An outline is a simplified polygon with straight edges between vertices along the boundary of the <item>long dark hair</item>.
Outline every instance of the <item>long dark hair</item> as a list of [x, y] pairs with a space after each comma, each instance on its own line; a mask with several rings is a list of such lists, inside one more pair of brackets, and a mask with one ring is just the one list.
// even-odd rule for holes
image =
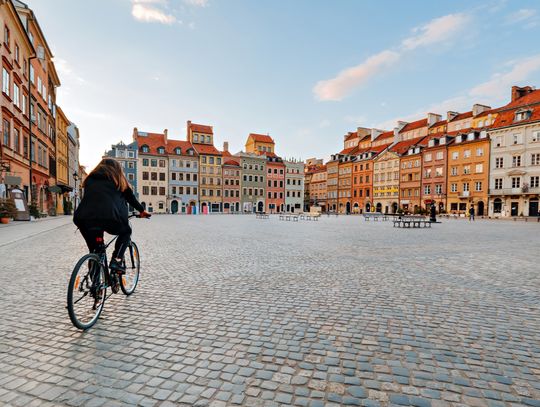
[[117, 189], [123, 192], [124, 191], [129, 188], [129, 184], [123, 172], [123, 170], [119, 162], [113, 159], [105, 158], [95, 167], [87, 177], [83, 183], [83, 187], [86, 187], [86, 182], [90, 177], [95, 176], [108, 179], [112, 181], [116, 185]]

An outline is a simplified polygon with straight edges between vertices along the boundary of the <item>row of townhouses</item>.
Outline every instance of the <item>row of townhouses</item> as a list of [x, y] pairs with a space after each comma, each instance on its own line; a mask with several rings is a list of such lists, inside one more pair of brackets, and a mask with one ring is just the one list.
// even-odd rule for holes
[[187, 136], [185, 140], [169, 139], [167, 129], [160, 133], [141, 132], [135, 127], [131, 144], [118, 143], [105, 153], [105, 157], [110, 157], [120, 160], [127, 178], [142, 204], [151, 212], [162, 213], [204, 214], [209, 213], [250, 213], [255, 212], [280, 213], [287, 212], [292, 213], [302, 211], [304, 198], [304, 163], [297, 160], [286, 160], [275, 154], [275, 141], [268, 135], [249, 133], [244, 150], [234, 154], [230, 154], [228, 143], [224, 141], [222, 151], [215, 147], [213, 127], [194, 123], [187, 121]]
[[77, 203], [77, 191], [80, 185], [77, 181], [83, 178], [84, 168], [79, 165], [79, 132], [77, 126], [70, 122], [60, 107], [56, 105], [56, 93], [60, 83], [53, 59], [53, 55], [34, 13], [25, 3], [17, 0], [0, 0], [0, 27], [3, 31], [3, 38], [0, 44], [0, 51], [2, 59], [2, 96], [0, 118], [1, 123], [0, 150], [0, 198], [8, 196], [11, 190], [16, 188], [22, 190], [28, 202], [34, 202], [40, 212], [52, 215], [69, 213]]
[[449, 111], [444, 118], [438, 114], [429, 113], [425, 118], [412, 122], [399, 122], [391, 132], [372, 128], [360, 128], [345, 135], [343, 150], [335, 154], [325, 163], [320, 159], [307, 159], [305, 170], [304, 210], [314, 206], [324, 211], [344, 213], [380, 212], [389, 213], [405, 212], [418, 213], [427, 210], [434, 204], [440, 213], [466, 214], [472, 207], [477, 215], [496, 217], [525, 216], [539, 216], [540, 180], [540, 91], [529, 86], [521, 87], [513, 86], [510, 103], [498, 108], [475, 104], [470, 111], [461, 113]]

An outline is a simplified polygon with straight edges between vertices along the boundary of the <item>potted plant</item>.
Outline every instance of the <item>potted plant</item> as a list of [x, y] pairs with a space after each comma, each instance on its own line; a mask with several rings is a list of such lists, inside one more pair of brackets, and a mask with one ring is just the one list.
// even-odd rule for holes
[[17, 213], [17, 210], [15, 205], [12, 199], [7, 198], [5, 199], [0, 199], [0, 222], [4, 224], [10, 223], [9, 222], [9, 220], [15, 217]]
[[29, 211], [32, 218], [37, 219], [41, 217], [41, 213], [40, 212], [36, 201], [32, 201], [32, 202], [29, 206]]

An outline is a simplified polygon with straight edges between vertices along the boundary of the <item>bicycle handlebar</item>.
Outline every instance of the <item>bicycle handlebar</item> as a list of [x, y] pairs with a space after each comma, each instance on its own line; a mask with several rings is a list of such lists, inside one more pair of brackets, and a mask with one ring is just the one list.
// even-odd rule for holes
[[149, 219], [151, 216], [149, 213], [148, 216], [143, 217], [140, 213], [132, 212], [133, 213], [129, 214], [128, 219], [135, 218], [144, 218]]

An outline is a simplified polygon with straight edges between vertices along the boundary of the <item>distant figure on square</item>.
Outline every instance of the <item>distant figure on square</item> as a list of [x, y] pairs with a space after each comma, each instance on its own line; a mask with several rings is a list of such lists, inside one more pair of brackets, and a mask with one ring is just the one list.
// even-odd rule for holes
[[475, 219], [475, 211], [474, 206], [471, 205], [469, 211], [469, 221], [474, 221]]

